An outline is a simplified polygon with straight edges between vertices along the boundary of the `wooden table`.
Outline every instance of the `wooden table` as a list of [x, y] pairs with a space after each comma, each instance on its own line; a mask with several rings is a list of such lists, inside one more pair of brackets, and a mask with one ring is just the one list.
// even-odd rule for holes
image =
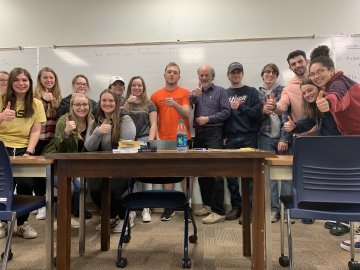
[[[265, 250], [264, 237], [264, 159], [275, 156], [272, 153], [258, 150], [249, 152], [234, 150], [215, 150], [210, 151], [191, 151], [184, 153], [178, 153], [174, 151], [161, 151], [153, 153], [113, 154], [109, 152], [83, 153], [54, 153], [44, 156], [55, 161], [58, 174], [58, 210], [57, 214], [58, 220], [57, 239], [62, 239], [57, 244], [57, 270], [70, 269], [71, 256], [70, 221], [71, 198], [70, 185], [71, 177], [103, 178], [103, 195], [109, 194], [109, 181], [114, 177], [150, 177], [173, 176], [198, 176], [253, 177], [253, 210], [252, 233], [252, 269], [260, 270], [264, 269], [264, 254]], [[101, 222], [102, 229], [101, 236], [101, 250], [108, 250], [110, 246], [109, 219], [102, 217]], [[102, 208], [102, 215], [109, 216], [110, 201], [108, 195], [106, 201], [103, 196], [102, 206], [108, 205]], [[244, 216], [244, 222], [249, 223], [251, 218]], [[250, 231], [242, 233], [248, 235]]]
[[293, 156], [289, 155], [283, 155], [270, 158], [266, 158], [265, 163], [265, 214], [265, 223], [266, 255], [266, 269], [272, 269], [272, 241], [270, 213], [271, 213], [271, 191], [270, 180], [292, 180], [292, 172]]
[[54, 265], [53, 266], [54, 249], [53, 245], [54, 241], [53, 236], [53, 209], [54, 211], [53, 202], [53, 165], [53, 160], [49, 159], [46, 159], [42, 156], [11, 156], [10, 159], [12, 166], [13, 173], [13, 177], [46, 177], [46, 210], [47, 208], [46, 217], [45, 242], [46, 254], [46, 269], [53, 269]]

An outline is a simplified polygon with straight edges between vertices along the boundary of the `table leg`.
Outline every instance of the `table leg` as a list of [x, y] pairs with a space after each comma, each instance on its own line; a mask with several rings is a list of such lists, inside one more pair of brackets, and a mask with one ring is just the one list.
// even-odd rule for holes
[[54, 236], [53, 232], [54, 216], [54, 177], [53, 179], [54, 174], [54, 170], [53, 165], [47, 165], [46, 170], [46, 228], [45, 232], [46, 238], [45, 243], [46, 241], [46, 269], [53, 270], [54, 268]]
[[102, 189], [101, 210], [101, 250], [104, 251], [108, 251], [110, 248], [110, 188], [111, 186], [110, 179], [106, 178], [102, 178]]
[[264, 270], [264, 247], [265, 249], [264, 240], [264, 221], [265, 215], [264, 210], [264, 194], [265, 190], [264, 185], [264, 160], [260, 160], [256, 159], [254, 162], [254, 169], [253, 192], [253, 209], [252, 232], [252, 269], [257, 270]]
[[84, 178], [82, 177], [80, 177], [80, 192], [79, 196], [80, 200], [79, 211], [79, 220], [80, 224], [79, 233], [79, 254], [80, 256], [84, 256], [85, 252], [85, 185], [86, 183]]
[[269, 166], [265, 166], [265, 237], [266, 241], [265, 246], [266, 250], [265, 254], [266, 258], [266, 268], [267, 270], [271, 270], [272, 268], [272, 240], [271, 219], [270, 215], [271, 211], [271, 187], [270, 172], [270, 168]]
[[252, 256], [251, 255], [251, 227], [250, 222], [251, 224], [250, 215], [251, 210], [250, 195], [250, 182], [248, 178], [244, 179], [245, 178], [241, 178], [241, 183], [242, 205], [242, 217], [243, 239], [243, 256], [248, 257]]
[[71, 248], [71, 183], [71, 178], [66, 176], [66, 161], [59, 160], [57, 170], [58, 168], [58, 197], [57, 204], [58, 202], [57, 213], [57, 249], [56, 262], [57, 270], [70, 270]]

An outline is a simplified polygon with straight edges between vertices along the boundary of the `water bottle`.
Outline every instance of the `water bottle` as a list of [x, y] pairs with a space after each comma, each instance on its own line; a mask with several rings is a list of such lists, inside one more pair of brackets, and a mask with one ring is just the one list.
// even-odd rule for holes
[[178, 123], [177, 132], [177, 152], [186, 152], [188, 151], [187, 138], [187, 133], [183, 118], [182, 120], [181, 118]]

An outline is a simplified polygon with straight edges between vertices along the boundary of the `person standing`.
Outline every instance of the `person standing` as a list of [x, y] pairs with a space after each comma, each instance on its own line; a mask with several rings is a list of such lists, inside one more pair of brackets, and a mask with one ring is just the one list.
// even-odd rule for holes
[[120, 76], [114, 76], [110, 78], [108, 89], [113, 91], [116, 95], [119, 100], [119, 103], [121, 107], [125, 101], [124, 94], [123, 96], [125, 89], [125, 83], [124, 79]]
[[[46, 121], [45, 111], [41, 101], [33, 97], [33, 82], [30, 73], [26, 70], [22, 68], [15, 68], [10, 73], [6, 93], [0, 96], [0, 140], [4, 142], [9, 155], [14, 156], [28, 156], [33, 155], [40, 136], [41, 124]], [[28, 224], [28, 214], [17, 217], [17, 226], [16, 233], [26, 239], [37, 238], [37, 232]], [[16, 186], [16, 193], [20, 195], [32, 195], [33, 191], [33, 178], [14, 178], [14, 186]], [[0, 238], [6, 237], [7, 232], [7, 222], [1, 222], [0, 231]]]
[[[170, 62], [165, 68], [164, 79], [165, 77], [165, 87], [156, 91], [151, 97], [151, 101], [155, 104], [158, 114], [158, 127], [157, 138], [161, 140], [176, 140], [177, 136], [176, 134], [179, 119], [183, 119], [187, 130], [187, 138], [190, 145], [191, 143], [191, 138], [189, 124], [189, 118], [191, 113], [192, 107], [189, 100], [190, 91], [178, 86], [178, 82], [180, 79], [180, 68], [176, 63]], [[169, 221], [175, 213], [173, 209], [165, 209], [161, 216], [161, 221]], [[165, 184], [163, 189], [173, 189], [173, 184]], [[183, 190], [187, 190], [184, 187], [185, 181], [183, 181]]]
[[[287, 112], [281, 115], [277, 115], [272, 113], [264, 113], [259, 132], [259, 149], [275, 152], [277, 154], [285, 154], [278, 149], [282, 149], [283, 144], [287, 145], [290, 139], [290, 135], [284, 130], [283, 126], [287, 119]], [[261, 77], [263, 82], [258, 91], [262, 105], [266, 102], [267, 98], [274, 98], [276, 102], [280, 100], [281, 94], [284, 87], [277, 82], [279, 75], [279, 68], [274, 63], [269, 63], [264, 66], [261, 72]], [[274, 223], [278, 221], [280, 217], [279, 188], [280, 181], [276, 180], [271, 180], [271, 222]]]
[[[209, 65], [203, 65], [197, 70], [199, 81], [198, 87], [190, 94], [189, 98], [193, 105], [195, 105], [193, 126], [195, 130], [194, 148], [208, 148], [223, 149], [223, 135], [222, 131], [225, 120], [231, 115], [231, 111], [227, 93], [224, 88], [213, 84], [215, 76], [215, 70]], [[225, 221], [224, 198], [224, 181], [222, 177], [210, 178], [212, 177], [199, 177], [198, 181], [204, 207], [194, 213], [199, 216], [207, 216], [201, 220], [206, 224], [210, 224]]]
[[0, 95], [5, 93], [6, 92], [7, 84], [9, 76], [9, 73], [6, 71], [0, 71]]
[[[258, 92], [256, 88], [242, 84], [242, 80], [244, 75], [243, 65], [238, 62], [233, 62], [228, 67], [227, 75], [229, 80], [231, 83], [231, 87], [226, 90], [229, 100], [228, 100], [231, 110], [231, 116], [225, 121], [223, 130], [224, 134], [225, 148], [228, 149], [237, 149], [245, 147], [257, 148], [258, 144], [258, 133], [262, 116], [261, 105]], [[236, 178], [227, 178], [227, 184], [230, 194], [232, 209], [226, 214], [225, 219], [232, 220], [239, 218], [242, 210], [242, 205], [238, 179]], [[251, 178], [243, 178], [242, 181], [251, 181]]]

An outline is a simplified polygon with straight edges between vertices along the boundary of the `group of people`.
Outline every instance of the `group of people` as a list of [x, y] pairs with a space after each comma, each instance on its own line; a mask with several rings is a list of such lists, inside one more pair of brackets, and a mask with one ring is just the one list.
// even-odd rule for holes
[[[119, 76], [112, 77], [107, 88], [100, 93], [99, 101], [95, 102], [87, 96], [90, 86], [88, 78], [81, 74], [74, 76], [72, 83], [73, 93], [62, 99], [58, 77], [53, 69], [46, 67], [39, 71], [34, 92], [31, 76], [25, 69], [15, 68], [9, 73], [0, 71], [0, 140], [4, 141], [9, 155], [40, 155], [51, 152], [73, 152], [109, 150], [118, 147], [118, 139], [143, 140], [175, 140], [178, 121], [183, 118], [186, 127], [189, 147], [199, 148], [232, 149], [247, 147], [273, 151], [279, 154], [291, 153], [294, 140], [297, 136], [310, 135], [337, 135], [360, 134], [360, 116], [357, 112], [360, 108], [360, 85], [336, 70], [327, 46], [319, 46], [312, 51], [309, 62], [304, 51], [296, 50], [288, 55], [287, 61], [294, 76], [287, 86], [281, 86], [277, 80], [281, 72], [275, 63], [265, 64], [260, 73], [263, 82], [258, 89], [243, 84], [244, 68], [240, 62], [232, 62], [226, 71], [231, 86], [226, 89], [214, 84], [215, 70], [209, 65], [202, 65], [197, 71], [199, 82], [196, 88], [190, 91], [179, 86], [180, 68], [174, 61], [166, 65], [164, 73], [165, 86], [148, 97], [145, 81], [141, 76], [131, 77], [125, 94], [125, 80]], [[198, 177], [203, 207], [195, 212], [206, 225], [241, 218], [242, 202], [237, 178], [226, 178], [231, 200], [231, 210], [225, 213], [224, 202], [224, 177], [213, 178]], [[125, 211], [121, 205], [122, 194], [127, 191], [127, 182], [119, 179], [112, 182], [110, 223], [114, 232], [120, 232]], [[15, 178], [17, 194], [45, 195], [45, 182], [28, 178]], [[271, 181], [271, 218], [274, 223], [279, 219], [279, 182]], [[27, 223], [28, 215], [17, 218], [17, 233], [26, 238], [34, 238], [38, 233]], [[88, 189], [95, 204], [101, 209], [100, 180], [88, 181]], [[79, 179], [73, 179], [73, 201], [72, 214], [78, 215]], [[160, 219], [167, 222], [175, 213], [173, 209], [164, 209]], [[281, 194], [291, 193], [291, 182], [282, 181]], [[143, 222], [151, 222], [151, 209], [142, 209]], [[191, 137], [189, 119], [194, 109], [193, 125], [195, 137]], [[0, 222], [0, 237], [6, 236], [7, 224]], [[39, 209], [37, 219], [45, 218], [45, 209]], [[130, 215], [130, 226], [134, 224], [135, 212]], [[172, 189], [173, 185], [165, 185], [164, 189]], [[79, 227], [75, 219], [72, 226]], [[147, 184], [143, 189], [152, 189]], [[307, 224], [313, 221], [303, 220]], [[86, 218], [91, 218], [89, 211]]]

